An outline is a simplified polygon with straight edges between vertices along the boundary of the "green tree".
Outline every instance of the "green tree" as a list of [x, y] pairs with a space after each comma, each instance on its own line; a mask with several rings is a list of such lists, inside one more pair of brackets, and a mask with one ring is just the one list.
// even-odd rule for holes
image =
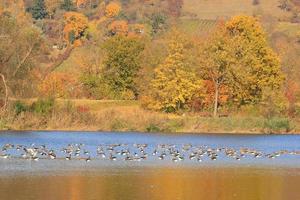
[[104, 60], [105, 67], [104, 71], [105, 77], [110, 82], [113, 89], [117, 92], [121, 93], [127, 90], [132, 91], [137, 97], [137, 88], [135, 83], [135, 79], [140, 68], [140, 60], [141, 54], [144, 48], [144, 45], [139, 38], [132, 38], [120, 35], [115, 36], [110, 38], [105, 42], [104, 47], [107, 56], [105, 62]]
[[161, 110], [167, 112], [175, 112], [185, 108], [188, 101], [192, 99], [194, 96], [198, 95], [202, 87], [202, 82], [197, 78], [195, 73], [193, 72], [186, 59], [186, 54], [184, 46], [184, 40], [183, 36], [179, 33], [175, 31], [169, 43], [169, 51], [168, 55], [162, 64], [156, 68], [153, 80], [151, 81], [150, 88], [149, 102], [147, 106], [148, 108], [156, 110]]
[[151, 20], [151, 25], [153, 34], [155, 34], [159, 32], [159, 31], [163, 29], [166, 24], [167, 17], [164, 14], [160, 13], [156, 13], [152, 15]]
[[30, 10], [33, 18], [36, 19], [42, 19], [46, 17], [48, 15], [44, 0], [34, 0], [34, 2], [33, 6]]
[[61, 9], [64, 9], [66, 11], [75, 11], [76, 10], [75, 5], [74, 5], [72, 0], [63, 0], [63, 1], [61, 5]]

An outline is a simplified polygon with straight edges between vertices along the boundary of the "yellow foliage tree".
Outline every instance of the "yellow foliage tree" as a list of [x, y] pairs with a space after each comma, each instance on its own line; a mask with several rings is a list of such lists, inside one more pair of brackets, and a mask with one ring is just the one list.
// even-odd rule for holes
[[156, 110], [162, 110], [166, 112], [175, 112], [181, 109], [186, 108], [188, 101], [192, 99], [195, 96], [199, 95], [202, 88], [202, 82], [196, 76], [196, 75], [191, 69], [186, 61], [185, 56], [184, 39], [182, 35], [176, 31], [175, 31], [172, 38], [169, 43], [169, 53], [167, 57], [163, 63], [155, 69], [155, 73], [154, 78], [151, 82], [150, 89], [151, 93], [148, 97], [148, 102], [145, 104], [148, 108]]
[[61, 0], [45, 0], [45, 4], [47, 12], [50, 18], [51, 19], [52, 19], [54, 14], [55, 14], [56, 11], [59, 7], [61, 3]]
[[108, 17], [112, 18], [113, 17], [117, 16], [121, 10], [121, 8], [119, 4], [113, 2], [111, 3], [110, 3], [106, 6], [105, 11], [105, 16]]
[[227, 33], [231, 39], [231, 53], [234, 60], [234, 65], [232, 65], [231, 76], [231, 87], [233, 91], [233, 97], [239, 104], [256, 103], [260, 101], [264, 89], [269, 88], [272, 90], [276, 90], [281, 87], [284, 79], [283, 73], [281, 69], [280, 61], [278, 56], [268, 44], [266, 35], [262, 27], [257, 18], [250, 16], [242, 16], [244, 15], [234, 17], [224, 25]]
[[273, 90], [278, 89], [281, 87], [283, 80], [283, 74], [281, 70], [280, 62], [278, 57], [269, 46], [267, 42], [266, 36], [260, 24], [256, 18], [249, 16], [238, 16], [234, 17], [222, 26], [220, 26], [213, 36], [208, 40], [204, 46], [200, 63], [201, 63], [200, 70], [204, 78], [213, 82], [215, 87], [214, 110], [214, 116], [217, 116], [217, 112], [219, 103], [220, 86], [224, 85], [230, 89], [230, 97], [233, 102], [239, 105], [254, 103], [259, 103], [262, 99], [263, 91], [270, 87]]
[[80, 40], [85, 34], [86, 29], [88, 28], [88, 20], [86, 16], [80, 13], [76, 12], [66, 12], [64, 16], [64, 24], [65, 22], [64, 31], [64, 37], [67, 42], [73, 45], [76, 40]]
[[29, 15], [26, 11], [25, 13], [25, 8], [24, 1], [22, 0], [13, 0], [15, 1], [7, 0], [1, 0], [0, 3], [0, 13], [2, 12], [6, 12], [10, 13], [10, 15], [14, 16], [18, 21], [22, 23], [22, 22], [27, 23], [31, 20], [31, 15]]

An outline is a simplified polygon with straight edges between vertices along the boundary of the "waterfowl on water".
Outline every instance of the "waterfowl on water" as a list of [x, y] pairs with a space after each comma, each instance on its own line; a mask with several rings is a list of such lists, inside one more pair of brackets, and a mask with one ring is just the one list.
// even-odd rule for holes
[[[150, 159], [169, 160], [176, 162], [183, 161], [186, 157], [187, 162], [204, 162], [206, 157], [211, 160], [216, 160], [219, 156], [223, 157], [224, 156], [232, 159], [238, 161], [242, 159], [247, 159], [263, 157], [265, 159], [273, 159], [285, 155], [300, 155], [300, 151], [279, 150], [267, 154], [262, 151], [248, 148], [238, 148], [240, 149], [226, 147], [220, 148], [214, 148], [206, 145], [200, 146], [188, 144], [185, 144], [181, 146], [172, 144], [159, 144], [150, 149], [149, 144], [135, 144], [131, 145], [127, 144], [118, 143], [116, 144], [102, 144], [96, 147], [96, 158], [104, 158], [108, 157], [108, 159], [113, 161], [118, 159], [128, 161], [143, 161], [149, 158]], [[28, 146], [19, 144], [12, 144], [8, 143], [0, 147], [0, 158], [22, 158], [37, 161], [40, 159], [55, 159], [61, 155], [57, 156], [54, 149], [48, 149], [46, 145], [38, 145], [32, 144]], [[89, 163], [94, 158], [90, 155], [93, 155], [92, 151], [83, 148], [84, 144], [69, 144], [66, 146], [60, 148], [61, 152], [65, 154], [65, 158], [63, 155], [60, 157], [70, 161], [73, 156], [80, 160], [84, 160]]]
[[0, 154], [0, 158], [6, 159], [10, 157], [10, 155], [8, 154], [2, 154], [1, 156]]
[[37, 161], [39, 160], [39, 157], [32, 157], [32, 160]]
[[111, 154], [110, 153], [109, 159], [113, 161], [115, 161], [117, 158]]
[[84, 160], [87, 162], [90, 162], [91, 161], [91, 157], [90, 156]]
[[164, 157], [165, 156], [161, 155], [157, 157], [161, 160], [165, 159], [164, 158]]
[[217, 156], [214, 155], [210, 157], [212, 161], [213, 159], [213, 161], [217, 160]]
[[71, 154], [70, 154], [64, 158], [67, 160], [71, 160]]
[[89, 155], [90, 152], [86, 150], [84, 150], [84, 155]]

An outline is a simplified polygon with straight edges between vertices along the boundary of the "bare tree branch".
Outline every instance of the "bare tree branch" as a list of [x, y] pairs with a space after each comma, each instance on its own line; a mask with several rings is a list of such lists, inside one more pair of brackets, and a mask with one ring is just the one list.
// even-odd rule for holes
[[4, 75], [0, 73], [0, 76], [4, 85], [5, 89], [5, 93], [4, 104], [0, 109], [0, 114], [2, 114], [5, 110], [7, 106], [8, 98], [8, 88], [5, 77]]
[[16, 68], [13, 74], [14, 77], [18, 71], [27, 59], [31, 54], [34, 47], [34, 45], [32, 45], [29, 50], [21, 61], [21, 63], [20, 61]]

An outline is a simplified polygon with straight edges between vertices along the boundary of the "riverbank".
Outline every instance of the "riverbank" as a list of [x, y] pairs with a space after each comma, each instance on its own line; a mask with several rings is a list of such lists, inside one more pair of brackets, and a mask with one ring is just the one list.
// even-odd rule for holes
[[0, 130], [46, 130], [87, 131], [120, 131], [149, 132], [182, 133], [248, 133], [253, 134], [288, 133], [292, 134], [300, 132], [300, 122], [297, 118], [291, 119], [283, 117], [276, 117], [267, 120], [263, 117], [256, 114], [242, 113], [234, 113], [224, 117], [214, 118], [197, 113], [169, 114], [144, 110], [137, 101], [108, 101], [86, 100], [65, 100], [59, 99], [52, 102], [40, 102], [32, 99], [11, 102], [9, 110], [0, 117]]

